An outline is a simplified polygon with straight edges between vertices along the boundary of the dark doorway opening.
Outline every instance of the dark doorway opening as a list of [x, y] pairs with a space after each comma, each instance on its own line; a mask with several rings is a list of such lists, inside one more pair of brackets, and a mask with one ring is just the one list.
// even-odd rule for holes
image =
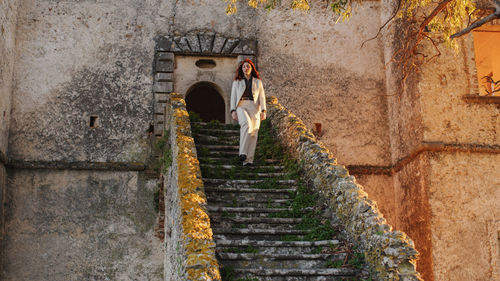
[[201, 119], [206, 122], [213, 120], [217, 120], [222, 123], [225, 123], [225, 104], [223, 99], [219, 93], [212, 84], [206, 83], [201, 82], [191, 87], [186, 96], [186, 106], [188, 111], [192, 111], [200, 115]]

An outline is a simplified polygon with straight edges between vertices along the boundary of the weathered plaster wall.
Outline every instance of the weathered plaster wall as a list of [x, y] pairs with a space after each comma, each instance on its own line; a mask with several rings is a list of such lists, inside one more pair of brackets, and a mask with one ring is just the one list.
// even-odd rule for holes
[[[12, 84], [13, 78], [13, 71], [15, 60], [15, 31], [17, 19], [17, 0], [8, 0], [0, 2], [0, 91], [0, 241], [4, 241], [4, 195], [6, 183], [6, 174], [5, 165], [7, 161], [7, 154], [11, 107]], [[0, 270], [1, 272], [4, 257], [1, 249], [3, 243], [0, 243]]]
[[417, 268], [424, 278], [424, 280], [433, 280], [433, 268], [431, 232], [431, 209], [429, 205], [429, 192], [430, 170], [427, 154], [423, 153], [404, 166], [401, 170], [394, 175], [394, 194], [395, 208], [394, 227], [408, 234], [414, 240], [416, 249], [419, 251], [419, 259], [417, 264]]
[[270, 12], [259, 13], [257, 29], [259, 42], [259, 53], [258, 60], [267, 95], [276, 95], [286, 107], [303, 119], [308, 128], [312, 128], [314, 123], [322, 123], [324, 134], [321, 139], [338, 159], [340, 163], [351, 165], [387, 165], [390, 160], [385, 94], [383, 54], [378, 40], [369, 41], [361, 50], [361, 43], [377, 34], [380, 19], [377, 15], [381, 12], [379, 2], [366, 2], [357, 8], [349, 22], [335, 24], [336, 18], [318, 3], [314, 3], [312, 9], [307, 13], [287, 10], [283, 7]]
[[9, 170], [7, 193], [6, 235], [3, 280], [156, 280], [163, 280], [163, 245], [154, 235], [154, 229], [156, 222], [156, 212], [154, 208], [154, 195], [157, 181], [145, 179], [142, 173], [134, 172], [75, 171], [63, 170], [58, 171], [46, 170]]
[[[434, 270], [435, 280], [492, 280], [494, 266], [498, 258], [498, 248], [491, 248], [490, 232], [496, 233], [499, 229], [491, 229], [490, 223], [500, 219], [500, 210], [498, 206], [500, 199], [500, 183], [498, 147], [500, 143], [500, 109], [498, 105], [485, 103], [469, 103], [461, 98], [467, 94], [478, 92], [471, 80], [470, 65], [473, 61], [472, 36], [469, 35], [466, 42], [461, 41], [459, 52], [456, 56], [452, 50], [443, 49], [443, 54], [434, 62], [424, 67], [418, 87], [420, 94], [424, 141], [464, 146], [463, 152], [454, 153], [441, 151], [430, 155], [429, 161], [431, 172], [427, 185], [432, 215], [431, 223]], [[480, 153], [476, 148], [481, 145], [490, 147], [489, 151]], [[464, 264], [463, 259], [470, 261]]]
[[[498, 265], [499, 258], [498, 245], [498, 221], [500, 221], [500, 173], [500, 155], [475, 154], [463, 153], [451, 153], [449, 154], [433, 154], [429, 160], [432, 168], [429, 187], [430, 199], [430, 204], [432, 208], [432, 231], [434, 270], [436, 280], [498, 280], [493, 277], [493, 272]], [[489, 236], [496, 236], [496, 241], [490, 241]]]
[[8, 141], [8, 132], [10, 117], [10, 111], [12, 87], [13, 70], [15, 59], [15, 32], [17, 17], [17, 0], [7, 0], [0, 3], [0, 54], [2, 54], [0, 57], [0, 149], [1, 153], [6, 154]]
[[395, 201], [395, 197], [393, 183], [393, 176], [389, 175], [353, 174], [359, 184], [363, 186], [364, 190], [369, 194], [369, 198], [377, 203], [377, 207], [387, 220], [389, 224], [390, 224], [399, 230], [400, 229], [396, 227], [397, 223], [397, 206]]
[[[12, 112], [10, 136], [10, 156], [13, 160], [46, 161], [91, 161], [95, 162], [116, 161], [135, 161], [142, 162], [147, 158], [148, 144], [146, 137], [152, 114], [152, 80], [151, 69], [154, 45], [151, 28], [153, 24], [148, 15], [154, 7], [147, 2], [127, 1], [98, 2], [86, 1], [67, 1], [61, 2], [20, 0], [17, 34], [17, 58], [15, 70], [15, 85], [12, 103]], [[98, 116], [97, 128], [89, 128], [90, 115]]]

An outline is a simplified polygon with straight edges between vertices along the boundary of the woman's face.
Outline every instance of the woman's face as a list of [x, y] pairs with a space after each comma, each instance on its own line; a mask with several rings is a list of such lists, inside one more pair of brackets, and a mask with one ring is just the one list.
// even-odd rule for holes
[[242, 65], [242, 69], [243, 73], [247, 76], [251, 76], [250, 75], [252, 71], [252, 66], [247, 62], [246, 62]]

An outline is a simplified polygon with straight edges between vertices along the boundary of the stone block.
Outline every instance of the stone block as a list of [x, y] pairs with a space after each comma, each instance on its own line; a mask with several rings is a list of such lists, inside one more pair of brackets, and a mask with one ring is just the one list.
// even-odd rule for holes
[[167, 73], [159, 72], [155, 74], [155, 82], [169, 82], [173, 81], [173, 73]]
[[235, 46], [231, 52], [233, 54], [242, 54], [243, 52], [242, 46], [242, 42], [240, 41], [239, 41], [236, 46]]
[[173, 91], [173, 82], [155, 82], [154, 85], [154, 92], [161, 93], [169, 93]]
[[165, 114], [165, 110], [166, 104], [164, 103], [156, 103], [155, 106], [155, 115], [163, 115]]
[[155, 103], [163, 103], [163, 104], [168, 102], [168, 101], [170, 97], [170, 95], [165, 93], [155, 93]]
[[156, 50], [159, 51], [164, 51], [166, 52], [171, 51], [174, 42], [173, 41], [171, 38], [167, 38], [162, 36], [156, 40]]
[[171, 50], [172, 52], [177, 53], [182, 52], [182, 48], [179, 43], [180, 42], [174, 41], [173, 46]]
[[174, 59], [175, 55], [171, 52], [158, 52], [157, 55], [157, 61], [174, 61]]
[[227, 39], [225, 44], [223, 48], [221, 53], [226, 54], [231, 54], [233, 50], [239, 42], [239, 39], [235, 39], [229, 38], [231, 39]]
[[155, 67], [155, 72], [173, 72], [174, 68], [174, 66], [173, 61], [157, 61]]
[[218, 35], [216, 35], [214, 39], [212, 50], [213, 53], [221, 53], [226, 42], [226, 38]]
[[155, 115], [154, 122], [155, 120], [155, 127], [160, 125], [157, 124], [164, 124], [165, 122], [165, 115]]
[[197, 34], [188, 34], [190, 35], [186, 35], [185, 37], [188, 42], [192, 52], [198, 53], [201, 52], [200, 44], [199, 39]]
[[211, 53], [212, 51], [212, 45], [214, 41], [214, 34], [207, 33], [209, 34], [199, 34], [200, 44], [202, 54], [203, 53]]
[[162, 136], [163, 134], [163, 126], [157, 126], [159, 125], [155, 126], [154, 127], [154, 135], [157, 136]]
[[186, 37], [181, 37], [178, 42], [179, 47], [181, 48], [182, 52], [192, 52], [190, 45]]

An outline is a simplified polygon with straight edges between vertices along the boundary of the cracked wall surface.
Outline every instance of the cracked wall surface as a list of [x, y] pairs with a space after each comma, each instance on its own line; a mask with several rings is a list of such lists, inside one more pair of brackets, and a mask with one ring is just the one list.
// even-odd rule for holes
[[[463, 102], [462, 95], [475, 92], [470, 79], [473, 59], [470, 37], [457, 54], [447, 51], [417, 75], [410, 78], [404, 91], [399, 87], [397, 69], [387, 63], [397, 47], [397, 28], [393, 25], [384, 36], [368, 42], [360, 49], [362, 43], [376, 34], [380, 25], [391, 15], [394, 7], [390, 1], [368, 1], [357, 7], [349, 22], [336, 24], [324, 3], [315, 3], [308, 13], [290, 10], [284, 3], [271, 12], [253, 9], [241, 2], [238, 14], [229, 17], [224, 14], [225, 3], [219, 0], [161, 1], [92, 1], [6, 0], [0, 5], [1, 29], [0, 50], [8, 55], [0, 57], [0, 121], [0, 148], [16, 166], [9, 169], [9, 198], [17, 198], [19, 175], [32, 179], [36, 187], [40, 180], [40, 170], [19, 168], [31, 163], [60, 163], [58, 170], [43, 170], [45, 177], [67, 181], [64, 163], [119, 163], [146, 164], [151, 155], [151, 124], [156, 124], [155, 107], [161, 107], [153, 93], [156, 37], [180, 36], [192, 32], [211, 32], [227, 38], [253, 38], [257, 40], [256, 60], [268, 96], [277, 96], [280, 102], [301, 118], [310, 130], [314, 123], [322, 123], [323, 133], [321, 140], [343, 165], [387, 168], [410, 156], [426, 142], [475, 144], [499, 146], [499, 129], [498, 106], [491, 104], [474, 104]], [[471, 178], [474, 185], [480, 183], [482, 192], [498, 197], [491, 189], [498, 187], [498, 174], [494, 168], [497, 158], [475, 153], [464, 167], [469, 173], [451, 163], [462, 160], [462, 154], [440, 155], [438, 162], [430, 152], [424, 152], [397, 171], [389, 173], [354, 173], [390, 223], [412, 237], [427, 264], [419, 263], [427, 280], [443, 278], [457, 261], [444, 255], [442, 239], [459, 239], [444, 231], [448, 224], [439, 222], [449, 214], [440, 205], [454, 211], [462, 200], [454, 191], [455, 185]], [[467, 216], [488, 217], [487, 211], [474, 211], [479, 201], [465, 205]], [[477, 276], [487, 276], [489, 264], [481, 262]], [[437, 261], [447, 269], [433, 274], [433, 263]], [[477, 162], [484, 166], [489, 178], [471, 165]], [[468, 219], [450, 233], [464, 233]], [[487, 244], [478, 231], [465, 234]], [[488, 247], [479, 247], [478, 260], [482, 261]], [[28, 254], [15, 256], [18, 262], [33, 259]], [[455, 180], [436, 183], [429, 176]], [[458, 256], [466, 256], [469, 250], [456, 248]], [[39, 280], [44, 280], [51, 273], [40, 271]], [[127, 186], [126, 178], [118, 177], [115, 182]], [[98, 117], [93, 129], [90, 125], [91, 116]], [[37, 197], [41, 204], [47, 204], [49, 198]], [[57, 250], [63, 253], [72, 248], [68, 245]], [[90, 177], [94, 171], [78, 172]], [[486, 222], [470, 228], [487, 226]], [[39, 239], [35, 233], [31, 233], [33, 239]], [[467, 272], [477, 272], [472, 266]], [[92, 188], [90, 183], [81, 188]]]
[[163, 249], [161, 241], [155, 237], [156, 212], [154, 208], [154, 196], [157, 181], [145, 178], [143, 173], [135, 172], [24, 170], [9, 170], [7, 195], [6, 231], [2, 280], [163, 280]]

